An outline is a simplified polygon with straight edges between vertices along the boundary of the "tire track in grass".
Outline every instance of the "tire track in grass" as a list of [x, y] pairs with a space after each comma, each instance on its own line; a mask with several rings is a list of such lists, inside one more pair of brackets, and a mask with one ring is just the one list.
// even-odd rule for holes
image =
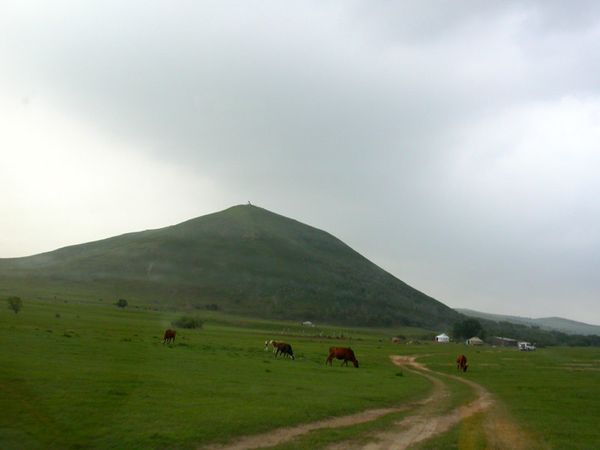
[[[44, 432], [27, 433], [30, 439], [40, 446], [50, 446], [62, 443], [60, 437], [61, 436], [60, 427], [52, 417], [44, 413], [35, 400], [29, 398], [22, 392], [24, 389], [19, 390], [19, 386], [0, 383], [0, 395], [11, 399], [11, 403], [21, 408], [22, 414], [31, 418], [36, 422], [46, 427]], [[18, 424], [14, 427], [18, 429]]]
[[[389, 430], [371, 434], [368, 442], [356, 444], [349, 442], [342, 442], [326, 447], [330, 450], [348, 450], [352, 449], [373, 450], [400, 450], [409, 448], [448, 431], [465, 419], [478, 413], [485, 412], [493, 409], [492, 420], [486, 420], [484, 430], [487, 439], [492, 448], [517, 450], [530, 448], [528, 444], [529, 440], [514, 422], [510, 420], [496, 405], [496, 401], [488, 390], [479, 384], [461, 377], [432, 371], [422, 364], [416, 362], [415, 357], [399, 356], [391, 356], [392, 362], [397, 365], [411, 370], [429, 379], [437, 379], [438, 383], [446, 384], [442, 381], [443, 377], [456, 380], [469, 386], [476, 395], [476, 399], [450, 411], [444, 411], [443, 407], [430, 406], [422, 408], [416, 413], [398, 422]], [[498, 436], [498, 430], [503, 430], [502, 436]]]
[[433, 389], [429, 396], [420, 401], [412, 402], [396, 407], [370, 409], [350, 415], [340, 416], [290, 427], [279, 428], [265, 433], [240, 437], [225, 445], [211, 445], [200, 448], [204, 450], [242, 450], [272, 447], [287, 442], [316, 430], [331, 428], [342, 428], [365, 423], [373, 421], [393, 413], [403, 412], [429, 404], [434, 403], [448, 394], [446, 386], [438, 380], [432, 377]]
[[[328, 450], [349, 450], [353, 449], [372, 450], [398, 450], [405, 449], [448, 431], [463, 420], [476, 414], [490, 410], [496, 403], [490, 392], [479, 384], [461, 377], [432, 371], [419, 362], [412, 356], [390, 356], [394, 364], [429, 380], [433, 386], [432, 392], [423, 400], [406, 404], [399, 407], [372, 409], [357, 413], [294, 426], [281, 428], [260, 434], [240, 437], [225, 445], [212, 445], [201, 448], [208, 450], [241, 450], [273, 447], [309, 433], [315, 430], [347, 427], [373, 421], [389, 414], [415, 409], [415, 413], [393, 424], [389, 430], [367, 434], [367, 442], [342, 441], [328, 446]], [[489, 443], [495, 448], [516, 450], [527, 449], [529, 440], [518, 427], [498, 408], [493, 408], [494, 414], [490, 415], [491, 419], [486, 420], [484, 430]], [[444, 403], [451, 396], [449, 386], [442, 378], [449, 378], [468, 385], [476, 395], [475, 400], [448, 411]], [[498, 436], [498, 431], [502, 431], [502, 436]]]

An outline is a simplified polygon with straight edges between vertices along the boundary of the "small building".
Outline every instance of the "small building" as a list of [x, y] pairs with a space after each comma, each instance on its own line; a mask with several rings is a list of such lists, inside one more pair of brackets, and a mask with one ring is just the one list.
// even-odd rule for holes
[[450, 339], [449, 336], [444, 333], [440, 334], [435, 337], [435, 341], [439, 343], [449, 343]]
[[314, 327], [315, 325], [310, 321], [306, 321], [302, 322], [302, 325], [305, 326], [310, 327]]
[[479, 346], [484, 344], [484, 341], [477, 337], [473, 337], [471, 338], [466, 340], [466, 344], [469, 345], [475, 346]]

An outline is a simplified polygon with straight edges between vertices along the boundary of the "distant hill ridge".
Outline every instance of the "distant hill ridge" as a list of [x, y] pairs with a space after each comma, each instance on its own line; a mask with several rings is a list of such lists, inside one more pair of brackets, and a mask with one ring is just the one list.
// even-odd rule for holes
[[494, 314], [486, 313], [468, 309], [455, 308], [456, 311], [467, 316], [500, 322], [502, 321], [511, 323], [538, 327], [541, 329], [551, 331], [559, 331], [563, 333], [574, 335], [596, 335], [600, 336], [600, 326], [585, 323], [558, 317], [536, 318], [530, 318], [515, 316]]
[[411, 287], [374, 264], [335, 237], [326, 232], [255, 206], [241, 205], [164, 228], [126, 234], [98, 241], [66, 247], [50, 252], [23, 258], [0, 259], [0, 280], [14, 292], [59, 293], [68, 291], [85, 293], [88, 297], [121, 297], [168, 306], [204, 307], [209, 304], [230, 312], [260, 317], [310, 320], [353, 325], [408, 325], [430, 327], [449, 325], [462, 317], [451, 308]]

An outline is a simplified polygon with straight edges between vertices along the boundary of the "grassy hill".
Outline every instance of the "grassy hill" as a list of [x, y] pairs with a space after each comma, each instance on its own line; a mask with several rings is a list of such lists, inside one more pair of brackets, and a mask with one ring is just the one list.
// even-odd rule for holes
[[585, 323], [557, 317], [539, 318], [529, 318], [516, 316], [504, 315], [485, 313], [468, 309], [462, 309], [456, 308], [457, 311], [464, 315], [477, 318], [490, 320], [496, 322], [506, 322], [534, 327], [538, 327], [543, 330], [552, 331], [557, 331], [568, 334], [575, 335], [596, 335], [600, 336], [600, 326]]
[[460, 315], [443, 304], [411, 287], [380, 268], [328, 233], [258, 207], [243, 205], [194, 219], [170, 227], [127, 234], [24, 258], [0, 259], [0, 294], [35, 295], [42, 297], [50, 295], [67, 295], [78, 298], [123, 298], [164, 306], [204, 308], [208, 306], [243, 315], [271, 318], [309, 320], [332, 323], [381, 326], [404, 325], [432, 327], [450, 324], [459, 319]]

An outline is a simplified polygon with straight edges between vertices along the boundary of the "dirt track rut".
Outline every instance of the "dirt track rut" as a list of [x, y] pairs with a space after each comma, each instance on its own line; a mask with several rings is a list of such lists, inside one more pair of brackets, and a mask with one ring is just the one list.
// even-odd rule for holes
[[[433, 388], [429, 396], [423, 400], [393, 408], [372, 409], [358, 413], [295, 426], [282, 428], [261, 434], [241, 437], [223, 446], [215, 446], [203, 447], [207, 450], [240, 450], [273, 447], [318, 429], [346, 427], [372, 421], [391, 413], [414, 410], [414, 414], [392, 424], [387, 430], [373, 433], [368, 436], [366, 443], [344, 441], [329, 446], [327, 450], [349, 450], [353, 449], [372, 450], [398, 450], [405, 449], [425, 440], [447, 431], [453, 426], [474, 414], [488, 410], [495, 404], [493, 397], [484, 387], [463, 377], [444, 374], [432, 371], [416, 361], [415, 357], [403, 356], [390, 356], [392, 362], [431, 381]], [[493, 418], [485, 421], [485, 431], [490, 448], [519, 450], [528, 448], [528, 440], [517, 426], [495, 408]], [[443, 378], [452, 378], [470, 386], [476, 394], [475, 400], [450, 411], [445, 411], [438, 406], [451, 394]]]
[[[385, 450], [390, 449], [397, 450], [404, 449], [447, 431], [464, 419], [489, 408], [493, 403], [492, 396], [486, 389], [479, 385], [463, 378], [450, 375], [445, 376], [467, 384], [475, 391], [477, 397], [473, 401], [448, 412], [442, 412], [438, 410], [437, 402], [427, 405], [408, 417], [396, 423], [386, 431], [376, 433], [371, 436], [370, 442], [356, 445], [348, 442], [337, 443], [327, 448], [331, 450], [352, 449], [375, 450]], [[416, 362], [414, 357], [391, 356], [393, 363], [400, 366], [409, 367], [415, 372], [427, 378], [435, 384], [441, 384], [446, 389], [446, 385], [439, 376], [440, 374], [433, 372], [421, 364]], [[439, 396], [436, 400], [443, 400]]]

